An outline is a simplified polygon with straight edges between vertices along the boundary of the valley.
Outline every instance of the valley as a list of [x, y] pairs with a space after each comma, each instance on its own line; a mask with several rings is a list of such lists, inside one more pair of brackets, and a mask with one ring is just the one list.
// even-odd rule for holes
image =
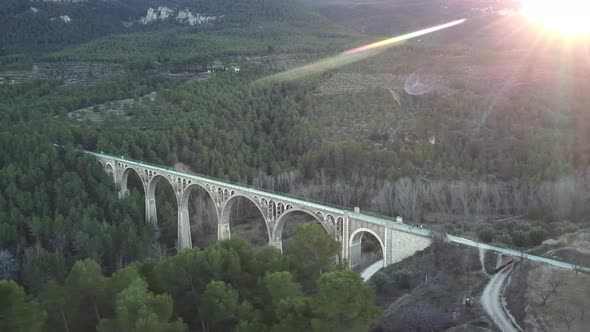
[[[157, 223], [146, 220], [145, 176], [129, 175], [127, 196], [123, 197], [102, 168], [76, 150], [97, 151], [171, 167], [328, 204], [403, 220], [406, 224], [589, 267], [588, 228], [590, 224], [590, 138], [588, 36], [569, 40], [540, 29], [521, 15], [514, 1], [298, 0], [140, 0], [34, 1], [6, 0], [0, 6], [0, 277], [16, 302], [0, 302], [0, 308], [21, 308], [28, 319], [0, 324], [0, 329], [31, 331], [141, 331], [149, 328], [125, 320], [115, 303], [132, 302], [157, 317], [153, 331], [456, 331], [497, 331], [480, 300], [495, 271], [496, 255], [475, 250], [436, 241], [424, 251], [382, 269], [364, 284], [357, 272], [384, 258], [377, 237], [363, 235], [359, 263], [352, 272], [338, 254], [339, 243], [306, 213], [292, 215], [283, 231], [283, 255], [269, 247], [269, 237], [260, 208], [244, 198], [229, 211], [231, 240], [220, 241], [216, 198], [202, 188], [189, 195], [188, 213], [193, 249], [179, 250], [179, 199], [172, 186], [157, 186], [155, 193]], [[507, 309], [524, 331], [585, 331], [590, 324], [586, 298], [587, 274], [519, 261], [499, 287]], [[461, 25], [375, 50], [359, 62], [338, 64], [345, 53], [398, 35], [466, 17]], [[307, 73], [292, 81], [265, 79], [324, 59], [334, 66], [328, 71]], [[222, 299], [226, 305], [215, 306], [213, 299]]]

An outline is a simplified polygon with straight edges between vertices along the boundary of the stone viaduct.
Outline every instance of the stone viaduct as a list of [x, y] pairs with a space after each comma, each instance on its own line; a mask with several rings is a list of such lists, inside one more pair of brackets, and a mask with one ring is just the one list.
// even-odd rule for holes
[[362, 213], [356, 208], [352, 211], [323, 205], [242, 185], [233, 184], [200, 175], [180, 172], [169, 168], [144, 163], [102, 153], [86, 152], [96, 157], [105, 170], [113, 179], [119, 191], [120, 199], [128, 194], [128, 177], [131, 172], [136, 173], [143, 185], [145, 196], [146, 221], [157, 223], [157, 209], [155, 197], [156, 187], [164, 181], [169, 182], [175, 192], [178, 209], [178, 236], [177, 249], [192, 248], [192, 243], [189, 216], [189, 198], [192, 191], [201, 188], [206, 191], [215, 204], [218, 225], [217, 240], [229, 239], [231, 235], [230, 222], [230, 212], [237, 198], [242, 197], [253, 203], [259, 210], [265, 221], [269, 244], [282, 251], [282, 230], [289, 216], [295, 212], [305, 213], [316, 219], [331, 236], [341, 244], [341, 257], [349, 262], [352, 268], [358, 264], [361, 254], [361, 241], [364, 233], [370, 233], [378, 239], [382, 249], [384, 266], [398, 262], [431, 245], [430, 232], [387, 219], [375, 217]]

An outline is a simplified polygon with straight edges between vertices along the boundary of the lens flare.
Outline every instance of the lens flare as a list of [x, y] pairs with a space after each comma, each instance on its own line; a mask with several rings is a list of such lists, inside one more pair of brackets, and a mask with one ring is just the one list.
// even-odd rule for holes
[[590, 15], [590, 0], [523, 0], [522, 12], [530, 20], [538, 23], [551, 30], [557, 31], [567, 36], [590, 35], [590, 21], [587, 16]]
[[345, 51], [335, 56], [324, 59], [314, 63], [288, 70], [284, 72], [278, 73], [265, 78], [262, 80], [277, 80], [281, 81], [298, 79], [313, 74], [318, 74], [359, 61], [374, 55], [381, 51], [393, 46], [401, 42], [448, 28], [464, 23], [467, 19], [460, 19], [444, 24], [413, 32], [399, 36]]
[[440, 25], [429, 28], [406, 34], [367, 45], [349, 50], [342, 53], [346, 55], [369, 50], [386, 46], [401, 42], [409, 39], [414, 38], [434, 32], [448, 28], [465, 22], [465, 19], [461, 19], [455, 21]]

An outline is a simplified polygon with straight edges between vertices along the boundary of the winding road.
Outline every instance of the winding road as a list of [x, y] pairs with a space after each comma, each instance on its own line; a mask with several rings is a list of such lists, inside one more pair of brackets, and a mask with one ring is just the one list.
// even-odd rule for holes
[[513, 264], [510, 264], [495, 274], [485, 288], [481, 300], [482, 306], [497, 327], [504, 332], [520, 332], [514, 325], [510, 317], [505, 312], [501, 302], [502, 290], [507, 278], [513, 270]]
[[383, 258], [364, 269], [361, 273], [361, 277], [362, 277], [364, 282], [366, 282], [378, 271], [382, 268], [384, 267], [384, 263]]

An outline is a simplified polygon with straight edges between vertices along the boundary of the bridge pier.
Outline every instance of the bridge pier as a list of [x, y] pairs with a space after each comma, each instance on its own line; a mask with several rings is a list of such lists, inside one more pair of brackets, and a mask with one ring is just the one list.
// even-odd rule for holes
[[146, 222], [153, 223], [157, 225], [157, 209], [156, 204], [155, 195], [146, 195], [145, 200], [145, 212]]
[[269, 245], [277, 249], [282, 253], [283, 250], [282, 245], [282, 241], [280, 240], [274, 240], [276, 241], [272, 241]]
[[186, 249], [188, 248], [192, 248], [191, 229], [190, 224], [189, 213], [188, 208], [180, 208], [178, 211], [178, 225], [177, 223], [178, 231], [178, 250]]
[[349, 246], [349, 267], [352, 268], [356, 267], [360, 262], [362, 250], [362, 238], [358, 236], [358, 240], [356, 239], [352, 239]]
[[118, 197], [119, 199], [123, 199], [129, 196], [130, 193], [128, 189], [120, 189], [118, 193]]
[[230, 224], [228, 223], [219, 223], [218, 226], [218, 240], [223, 240], [230, 239], [231, 237], [230, 228]]
[[350, 221], [348, 211], [346, 211], [343, 218], [342, 222], [341, 237], [341, 254], [342, 260], [347, 261], [348, 265], [350, 265], [350, 256], [349, 258], [350, 247], [349, 243], [350, 243], [349, 235], [350, 227]]

